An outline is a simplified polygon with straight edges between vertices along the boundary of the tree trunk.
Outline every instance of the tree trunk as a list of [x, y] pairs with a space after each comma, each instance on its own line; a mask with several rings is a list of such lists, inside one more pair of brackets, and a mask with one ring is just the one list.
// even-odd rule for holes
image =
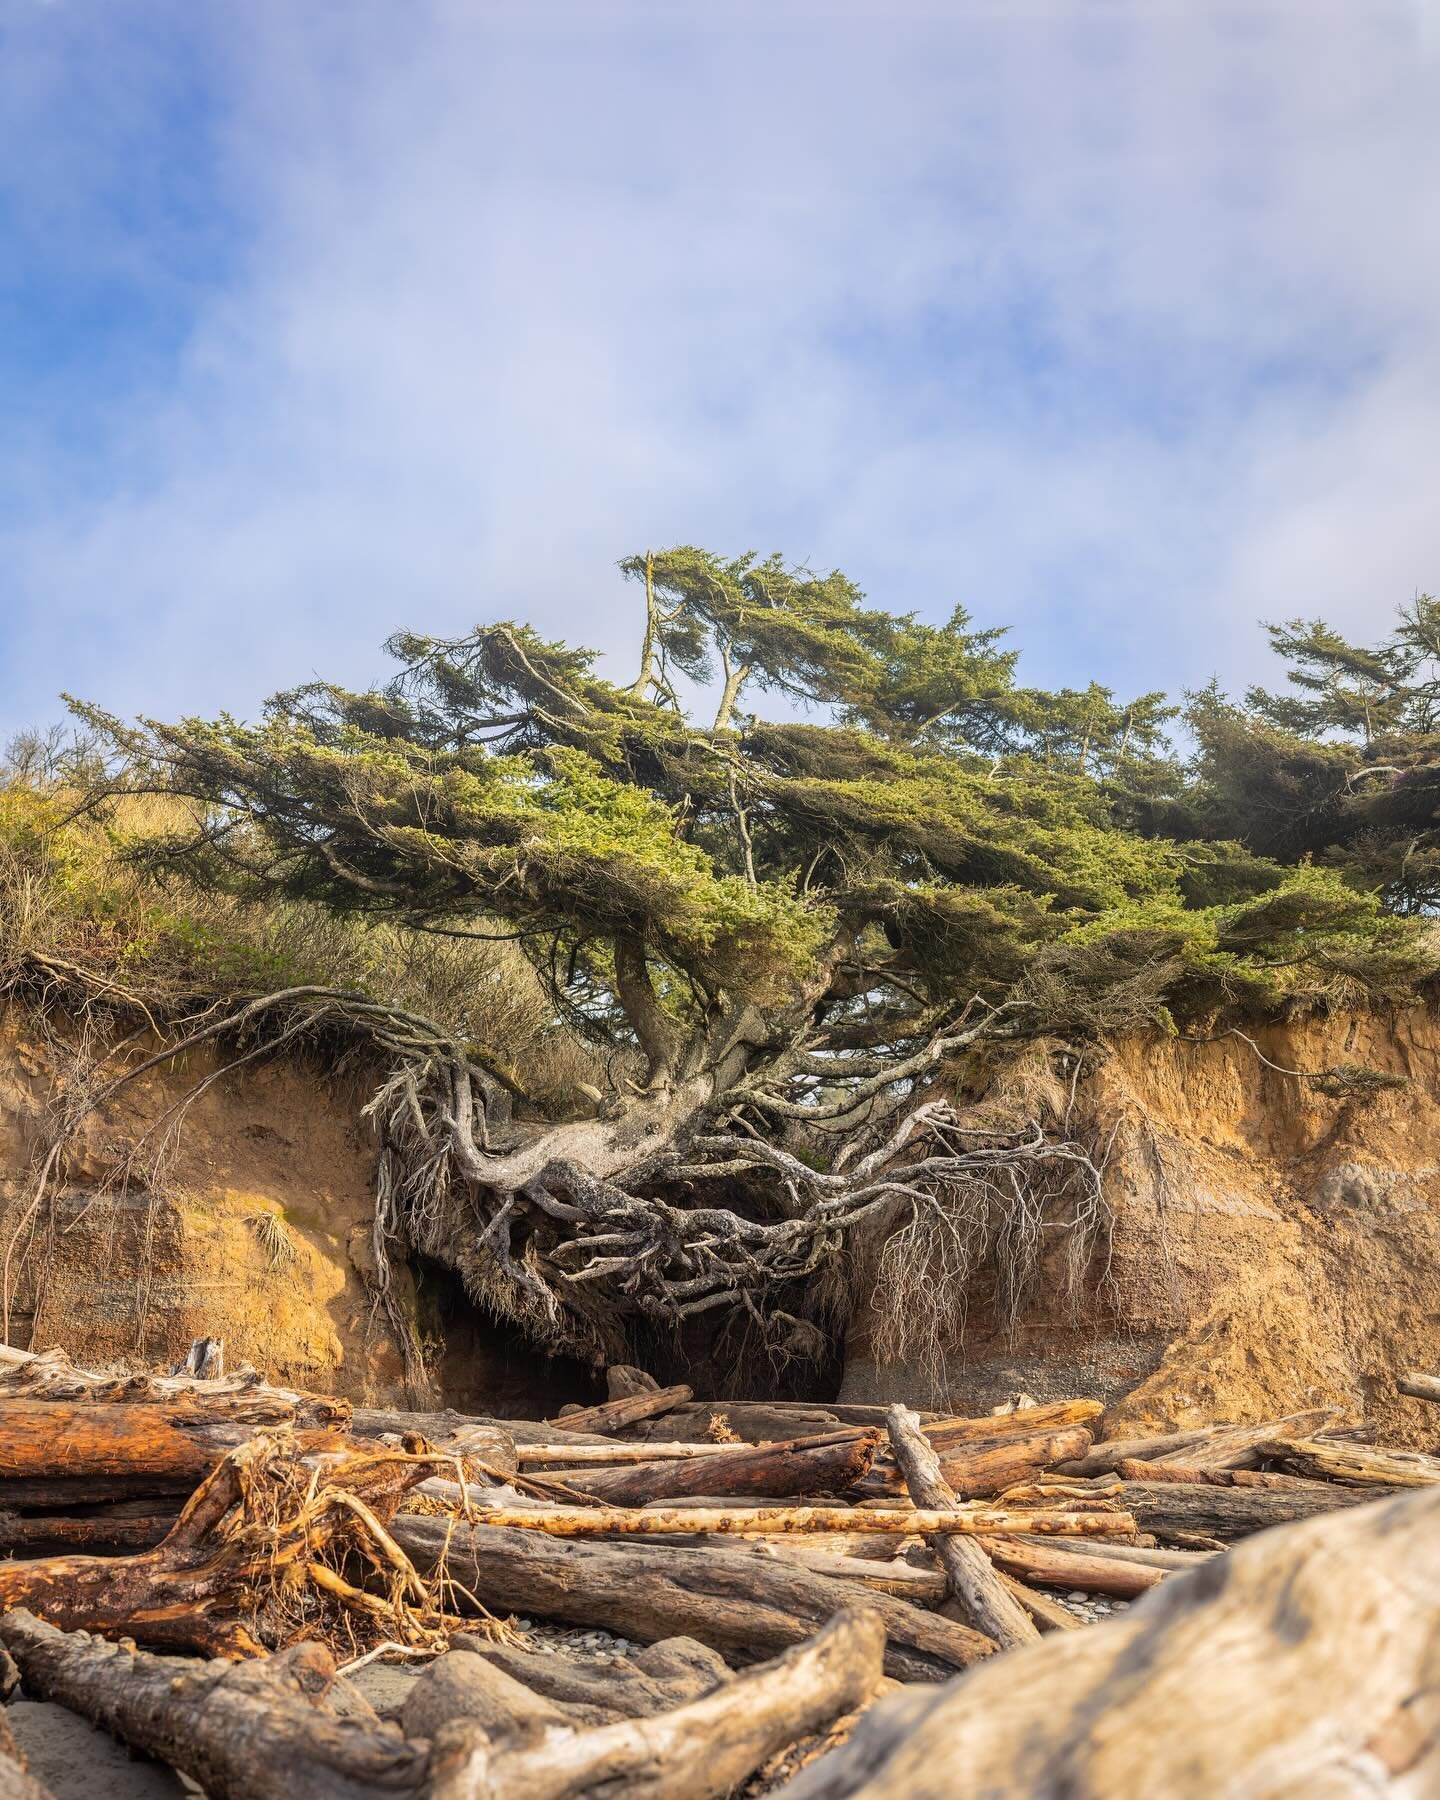
[[1440, 1376], [1432, 1375], [1417, 1371], [1408, 1371], [1396, 1379], [1397, 1391], [1410, 1397], [1440, 1403]]
[[799, 1439], [758, 1448], [746, 1446], [717, 1455], [566, 1475], [567, 1485], [617, 1506], [639, 1506], [659, 1500], [698, 1495], [752, 1495], [790, 1499], [846, 1492], [871, 1470], [881, 1439], [879, 1433], [848, 1430], [827, 1438]]
[[[151, 1550], [124, 1557], [69, 1555], [0, 1563], [0, 1610], [26, 1607], [60, 1628], [122, 1633], [141, 1642], [228, 1656], [256, 1656], [264, 1646], [255, 1634], [268, 1602], [288, 1580], [290, 1608], [306, 1586], [334, 1587], [324, 1554], [373, 1547], [373, 1521], [383, 1521], [411, 1488], [445, 1462], [379, 1451], [347, 1454], [342, 1440], [324, 1438], [325, 1458], [310, 1468], [297, 1461], [292, 1439], [261, 1435], [227, 1457], [202, 1481], [164, 1541]], [[294, 1621], [281, 1605], [281, 1624]]]
[[[259, 1423], [286, 1419], [304, 1429], [344, 1428], [351, 1422], [352, 1410], [349, 1400], [282, 1388], [263, 1383], [253, 1369], [244, 1368], [223, 1379], [204, 1379], [191, 1375], [158, 1376], [144, 1373], [103, 1377], [78, 1368], [57, 1348], [38, 1354], [0, 1345], [0, 1406], [19, 1399], [81, 1402], [93, 1405], [146, 1404], [161, 1406], [192, 1403], [205, 1415], [213, 1417], [248, 1417]], [[246, 1414], [246, 1404], [257, 1410]]]
[[419, 1569], [432, 1569], [444, 1553], [450, 1576], [492, 1610], [606, 1629], [644, 1643], [683, 1634], [716, 1649], [733, 1663], [749, 1663], [799, 1642], [842, 1607], [872, 1608], [880, 1614], [887, 1634], [885, 1672], [905, 1681], [941, 1680], [993, 1651], [993, 1643], [980, 1634], [915, 1607], [745, 1549], [679, 1547], [553, 1539], [537, 1533], [402, 1514], [393, 1522], [392, 1535]]
[[[1034, 1624], [998, 1578], [982, 1547], [960, 1536], [938, 1535], [926, 1539], [940, 1560], [950, 1595], [959, 1605], [967, 1622], [1006, 1649], [1037, 1640], [1039, 1634]], [[936, 1452], [921, 1432], [918, 1416], [899, 1404], [891, 1409], [888, 1427], [893, 1452], [916, 1508], [952, 1509], [958, 1504], [956, 1495], [944, 1479]]]
[[952, 1800], [955, 1795], [1103, 1797], [1107, 1800], [1152, 1800], [1156, 1796], [1244, 1796], [1246, 1800], [1292, 1800], [1301, 1795], [1408, 1797], [1440, 1793], [1440, 1734], [1436, 1727], [1435, 1593], [1440, 1589], [1440, 1493], [1426, 1492], [1261, 1536], [1229, 1553], [1220, 1579], [1209, 1569], [1178, 1577], [1125, 1616], [982, 1666], [940, 1689], [883, 1698], [864, 1715], [850, 1739], [784, 1789], [784, 1800]]

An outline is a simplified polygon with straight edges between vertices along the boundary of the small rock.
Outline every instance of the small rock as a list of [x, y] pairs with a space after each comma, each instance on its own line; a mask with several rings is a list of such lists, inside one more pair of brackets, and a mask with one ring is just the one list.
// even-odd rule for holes
[[1072, 1591], [1066, 1596], [1072, 1603], [1083, 1604], [1087, 1602], [1088, 1597], [1084, 1591]]

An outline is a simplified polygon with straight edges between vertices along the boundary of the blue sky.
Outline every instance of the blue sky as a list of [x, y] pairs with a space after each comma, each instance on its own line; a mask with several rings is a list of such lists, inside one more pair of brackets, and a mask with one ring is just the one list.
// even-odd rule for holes
[[354, 684], [383, 671], [378, 644], [397, 625], [447, 632], [510, 615], [630, 659], [634, 597], [612, 565], [645, 545], [687, 541], [846, 568], [880, 604], [1010, 625], [1030, 680], [1167, 688], [1265, 673], [1258, 619], [1321, 612], [1363, 635], [1416, 590], [1440, 586], [1440, 10], [1433, 1], [1008, 0], [1007, 5], [491, 0], [0, 0], [0, 732], [57, 717], [62, 687], [123, 712], [253, 711], [267, 692], [320, 672]]

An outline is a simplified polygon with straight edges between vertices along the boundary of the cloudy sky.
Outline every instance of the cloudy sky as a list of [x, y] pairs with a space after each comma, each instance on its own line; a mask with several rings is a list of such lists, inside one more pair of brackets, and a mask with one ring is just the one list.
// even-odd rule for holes
[[266, 693], [317, 671], [355, 684], [383, 672], [378, 643], [398, 625], [445, 632], [512, 615], [631, 659], [633, 598], [612, 567], [627, 552], [675, 542], [767, 551], [852, 573], [879, 604], [1012, 626], [1029, 679], [1172, 687], [1265, 672], [1257, 618], [1317, 613], [1377, 633], [1394, 604], [1440, 583], [1440, 12], [1435, 0], [930, 0], [584, 0], [0, 0], [0, 731], [56, 717], [61, 687], [125, 712], [252, 712]]

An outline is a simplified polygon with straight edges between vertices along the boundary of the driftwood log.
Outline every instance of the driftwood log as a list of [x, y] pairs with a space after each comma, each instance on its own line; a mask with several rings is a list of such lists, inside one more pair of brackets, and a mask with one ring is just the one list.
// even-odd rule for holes
[[361, 1594], [338, 1572], [351, 1554], [411, 1588], [414, 1601], [425, 1603], [414, 1576], [382, 1535], [382, 1523], [411, 1488], [446, 1462], [442, 1459], [382, 1451], [353, 1452], [334, 1439], [325, 1458], [304, 1460], [296, 1433], [262, 1433], [218, 1463], [196, 1490], [165, 1539], [153, 1549], [129, 1556], [64, 1555], [0, 1563], [0, 1611], [24, 1607], [64, 1630], [84, 1629], [125, 1635], [145, 1643], [226, 1656], [260, 1655], [267, 1625], [273, 1625], [270, 1642], [283, 1642], [307, 1612], [313, 1619], [325, 1598], [355, 1606], [362, 1616], [383, 1617], [394, 1610], [374, 1597]]
[[1298, 1800], [1298, 1796], [1385, 1796], [1414, 1800], [1440, 1792], [1440, 1644], [1436, 1632], [1435, 1594], [1440, 1588], [1440, 1493], [1426, 1491], [1269, 1534], [1190, 1574], [1178, 1576], [1119, 1620], [1045, 1642], [980, 1668], [938, 1690], [914, 1691], [880, 1701], [865, 1714], [850, 1740], [782, 1790], [786, 1800], [949, 1800], [956, 1794], [1103, 1796], [1105, 1800], [1212, 1795], [1258, 1800]]
[[1440, 1403], [1440, 1376], [1417, 1371], [1407, 1371], [1396, 1379], [1397, 1391], [1410, 1397]]
[[989, 1540], [974, 1540], [975, 1547], [1006, 1572], [1031, 1582], [1066, 1590], [1074, 1589], [1129, 1599], [1148, 1591], [1166, 1578], [1166, 1571], [1112, 1558], [1068, 1555], [1056, 1545], [1027, 1543], [1007, 1538]]
[[774, 1506], [740, 1499], [733, 1504], [665, 1506], [642, 1510], [550, 1505], [522, 1508], [494, 1506], [483, 1511], [482, 1522], [493, 1527], [566, 1538], [827, 1534], [858, 1529], [897, 1536], [941, 1534], [984, 1535], [1025, 1533], [1064, 1538], [1134, 1534], [1137, 1522], [1129, 1514], [1116, 1511], [1050, 1511], [988, 1507], [917, 1509], [912, 1507]]
[[[958, 1500], [978, 1499], [996, 1495], [1065, 1460], [1083, 1456], [1090, 1443], [1090, 1432], [1082, 1425], [1051, 1431], [1011, 1435], [992, 1442], [942, 1440], [936, 1450], [943, 1478]], [[870, 1495], [905, 1492], [905, 1480], [899, 1468], [888, 1462], [875, 1468], [857, 1487], [857, 1492]], [[1011, 1425], [1030, 1416], [1022, 1412], [1011, 1419], [990, 1422]]]
[[[1039, 1634], [1036, 1625], [1007, 1589], [981, 1547], [960, 1535], [936, 1534], [926, 1539], [939, 1558], [950, 1596], [955, 1600], [965, 1620], [1005, 1649], [1036, 1640]], [[958, 1499], [944, 1478], [936, 1451], [922, 1433], [919, 1417], [898, 1404], [891, 1411], [887, 1425], [892, 1450], [916, 1508], [954, 1509]]]
[[714, 1456], [675, 1459], [649, 1464], [566, 1474], [566, 1485], [616, 1505], [641, 1506], [657, 1500], [695, 1496], [746, 1495], [785, 1498], [844, 1493], [869, 1473], [882, 1440], [880, 1432], [849, 1429], [832, 1435], [759, 1446], [741, 1446]]
[[334, 1441], [335, 1427], [348, 1421], [348, 1404], [311, 1398], [298, 1402], [256, 1392], [209, 1396], [190, 1391], [163, 1402], [98, 1402], [0, 1397], [0, 1507], [58, 1508], [140, 1496], [187, 1496], [219, 1459], [263, 1430], [283, 1426], [306, 1426], [305, 1444], [316, 1447]]
[[[461, 1653], [471, 1679], [450, 1682], [449, 1699], [464, 1710], [443, 1716], [444, 1681], [434, 1681], [413, 1712], [429, 1729], [424, 1740], [362, 1718], [341, 1718], [324, 1703], [336, 1676], [324, 1646], [305, 1642], [258, 1663], [197, 1665], [58, 1631], [22, 1610], [0, 1620], [0, 1634], [21, 1668], [28, 1690], [66, 1705], [193, 1778], [215, 1800], [404, 1800], [573, 1800], [613, 1793], [649, 1800], [720, 1800], [779, 1750], [865, 1704], [880, 1684], [884, 1629], [872, 1612], [840, 1613], [813, 1639], [673, 1710], [590, 1728], [574, 1724], [554, 1703], [518, 1704], [517, 1682], [481, 1658]], [[489, 1700], [490, 1729], [476, 1723]]]
[[1270, 1439], [1263, 1444], [1265, 1456], [1297, 1474], [1327, 1482], [1393, 1488], [1440, 1484], [1440, 1457], [1418, 1452], [1319, 1439]]
[[1125, 1481], [1114, 1495], [1144, 1532], [1179, 1540], [1197, 1535], [1228, 1543], [1280, 1524], [1298, 1522], [1328, 1512], [1355, 1506], [1380, 1496], [1381, 1491], [1326, 1482], [1295, 1482], [1282, 1489], [1265, 1486], [1222, 1487], [1210, 1485]]
[[566, 1431], [572, 1430], [599, 1433], [610, 1433], [669, 1412], [693, 1399], [693, 1390], [683, 1384], [661, 1389], [644, 1390], [588, 1408], [583, 1408], [550, 1421], [551, 1426]]
[[903, 1681], [939, 1680], [993, 1652], [993, 1641], [972, 1630], [908, 1604], [744, 1548], [694, 1548], [624, 1543], [595, 1543], [422, 1516], [401, 1515], [393, 1521], [392, 1536], [419, 1570], [430, 1571], [442, 1562], [452, 1578], [491, 1610], [611, 1630], [643, 1644], [685, 1635], [715, 1649], [733, 1663], [744, 1664], [799, 1643], [841, 1608], [874, 1608], [887, 1634], [885, 1672]]

